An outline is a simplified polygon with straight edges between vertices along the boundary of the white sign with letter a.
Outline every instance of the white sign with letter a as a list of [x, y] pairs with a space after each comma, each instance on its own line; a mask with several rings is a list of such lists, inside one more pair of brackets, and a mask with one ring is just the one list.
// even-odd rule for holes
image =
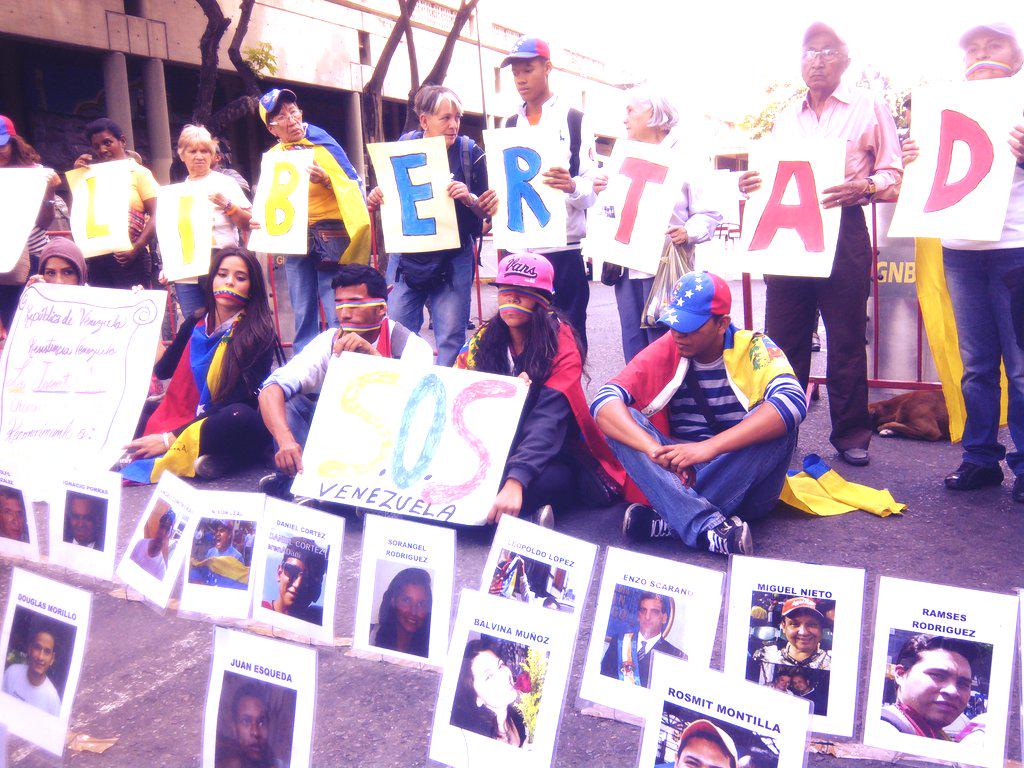
[[463, 524], [483, 525], [494, 502], [527, 391], [525, 383], [517, 378], [439, 367], [419, 367], [388, 358], [346, 352], [330, 362], [302, 458], [304, 471], [295, 476], [292, 493], [377, 511]]
[[70, 222], [73, 238], [86, 258], [106, 254], [128, 251], [132, 246], [129, 234], [129, 220], [131, 173], [131, 159], [92, 164], [86, 168], [69, 170], [65, 175], [73, 197]]
[[0, 241], [0, 272], [8, 272], [14, 269], [23, 252], [29, 236], [35, 224], [47, 188], [47, 171], [41, 168], [0, 168], [0, 229], [5, 235]]
[[253, 202], [253, 218], [260, 226], [251, 232], [248, 247], [252, 251], [280, 254], [307, 254], [309, 170], [314, 161], [314, 151], [310, 149], [284, 151], [269, 151], [263, 154], [260, 176]]
[[197, 194], [195, 186], [181, 183], [161, 187], [158, 193], [157, 204], [159, 214], [156, 219], [156, 230], [163, 262], [164, 277], [171, 282], [209, 273], [212, 247], [213, 205], [205, 194]]
[[756, 144], [750, 154], [750, 168], [761, 173], [761, 187], [750, 195], [744, 209], [741, 245], [736, 252], [736, 267], [739, 271], [775, 275], [814, 277], [828, 277], [831, 273], [838, 237], [841, 207], [822, 208], [823, 190], [844, 183], [845, 163], [845, 144], [837, 140], [782, 142], [773, 139]]
[[1023, 122], [1024, 98], [1018, 77], [980, 81], [915, 91], [912, 135], [919, 145], [921, 155], [906, 167], [898, 201], [887, 237], [936, 237], [995, 242], [1000, 240], [1017, 162], [1007, 145], [1010, 129]]

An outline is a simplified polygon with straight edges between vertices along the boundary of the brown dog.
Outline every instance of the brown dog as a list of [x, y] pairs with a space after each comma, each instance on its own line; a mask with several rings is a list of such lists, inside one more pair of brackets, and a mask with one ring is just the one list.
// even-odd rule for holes
[[915, 439], [934, 441], [949, 439], [949, 416], [941, 391], [922, 390], [914, 391], [885, 400], [869, 404], [868, 408], [875, 426], [875, 430], [880, 436], [887, 437], [899, 435]]

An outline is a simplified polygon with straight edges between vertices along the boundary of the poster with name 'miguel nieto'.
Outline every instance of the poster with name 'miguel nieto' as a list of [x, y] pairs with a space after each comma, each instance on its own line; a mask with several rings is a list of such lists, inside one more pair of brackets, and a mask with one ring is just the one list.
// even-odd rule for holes
[[438, 367], [423, 368], [388, 358], [346, 352], [330, 361], [303, 455], [303, 471], [297, 475], [291, 488], [293, 493], [370, 510], [458, 524], [483, 525], [494, 502], [528, 387], [520, 378]]
[[133, 437], [148, 388], [167, 295], [156, 291], [133, 291], [42, 283], [29, 286], [23, 293], [0, 360], [0, 440], [6, 452], [27, 463], [38, 459], [50, 466], [70, 465], [108, 469]]

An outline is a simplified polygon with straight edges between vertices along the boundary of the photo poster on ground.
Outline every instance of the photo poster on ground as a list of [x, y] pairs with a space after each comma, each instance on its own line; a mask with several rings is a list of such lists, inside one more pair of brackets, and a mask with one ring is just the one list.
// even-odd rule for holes
[[229, 766], [280, 766], [284, 768], [306, 768], [310, 765], [316, 698], [317, 674], [317, 655], [315, 649], [220, 627], [215, 627], [212, 670], [205, 708], [202, 755], [202, 768], [225, 768]]
[[157, 206], [159, 214], [156, 218], [156, 232], [162, 260], [164, 278], [170, 282], [183, 279], [207, 275], [210, 269], [213, 240], [213, 228], [214, 206], [207, 195], [199, 191], [196, 185], [183, 183], [160, 186], [157, 197]]
[[845, 143], [838, 140], [801, 139], [798, 143], [767, 139], [753, 144], [750, 154], [750, 170], [760, 172], [761, 187], [749, 195], [744, 207], [741, 244], [734, 252], [735, 265], [740, 271], [761, 274], [812, 277], [828, 277], [831, 273], [838, 237], [841, 207], [824, 208], [820, 202], [825, 196], [822, 191], [845, 181]]
[[314, 161], [314, 151], [310, 149], [272, 150], [263, 154], [259, 179], [254, 196], [252, 211], [253, 219], [259, 226], [251, 231], [248, 246], [249, 250], [277, 254], [293, 254], [303, 256], [307, 255], [308, 203], [310, 176], [309, 170]]
[[687, 659], [699, 665], [709, 666], [721, 611], [724, 575], [718, 571], [611, 547], [607, 550], [593, 626], [582, 677], [579, 698], [614, 710], [615, 718], [639, 724], [651, 686], [652, 662], [656, 652]]
[[0, 241], [0, 273], [14, 270], [24, 251], [30, 234], [36, 223], [48, 186], [48, 171], [40, 167], [21, 168], [3, 167], [0, 171], [0, 231], [5, 235]]
[[888, 237], [931, 237], [993, 242], [1000, 240], [1007, 211], [1017, 162], [1007, 144], [1011, 129], [1020, 124], [1024, 99], [1017, 77], [924, 87], [914, 90], [912, 137], [919, 145], [920, 155], [905, 168], [897, 205], [888, 232]]
[[57, 756], [62, 755], [83, 659], [90, 618], [91, 593], [19, 568], [13, 568], [1, 640], [4, 666], [0, 697], [0, 719], [10, 732]]
[[204, 615], [215, 619], [224, 618], [244, 619], [250, 616], [252, 601], [252, 566], [256, 535], [264, 515], [264, 495], [257, 493], [218, 491], [201, 491], [201, 510], [193, 517], [183, 535], [187, 538], [183, 545], [190, 548], [183, 571], [180, 610]]
[[34, 493], [28, 481], [28, 473], [20, 469], [21, 465], [3, 458], [0, 462], [0, 555], [39, 562], [41, 550], [33, 503]]
[[254, 577], [253, 620], [321, 644], [333, 645], [338, 581], [343, 550], [345, 522], [343, 517], [270, 497], [266, 497], [263, 521], [257, 531], [252, 566]]
[[459, 248], [460, 241], [455, 203], [447, 191], [452, 178], [445, 138], [441, 136], [394, 142], [368, 143], [367, 148], [383, 198], [380, 210], [385, 249], [390, 253], [419, 253]]
[[1016, 596], [886, 577], [879, 578], [863, 741], [866, 745], [936, 760], [995, 768], [1003, 765], [1019, 604]]
[[72, 236], [86, 258], [113, 253], [125, 252], [133, 248], [129, 233], [130, 196], [133, 159], [95, 163], [85, 168], [74, 168], [65, 174], [72, 197], [70, 224]]
[[503, 515], [499, 521], [482, 574], [481, 592], [572, 615], [575, 624], [579, 624], [590, 586], [597, 549], [593, 544], [543, 527], [511, 515]]
[[862, 630], [865, 570], [734, 555], [730, 560], [724, 671], [732, 678], [747, 680], [811, 702], [813, 706], [812, 729], [818, 733], [853, 737]]
[[574, 646], [575, 628], [569, 616], [556, 611], [543, 611], [464, 588], [460, 594], [457, 617], [440, 686], [432, 727], [429, 757], [454, 768], [513, 765], [524, 768], [553, 766], [553, 755]]
[[49, 558], [51, 563], [103, 580], [112, 581], [115, 566], [121, 495], [121, 475], [107, 471], [89, 471], [69, 469], [60, 472], [53, 478], [47, 495], [49, 511]]
[[566, 246], [566, 193], [545, 184], [543, 174], [553, 167], [569, 168], [569, 161], [556, 132], [537, 127], [517, 127], [483, 130], [489, 184], [498, 193], [498, 209], [492, 218], [494, 247], [498, 249], [517, 250], [546, 247], [558, 248]]
[[644, 725], [638, 768], [670, 768], [674, 766], [710, 765], [758, 768], [801, 768], [805, 765], [810, 725], [809, 702], [728, 676], [699, 664], [656, 654], [654, 665], [655, 683], [643, 706]]
[[456, 556], [455, 531], [450, 528], [370, 514], [365, 516], [357, 609], [353, 645], [354, 649], [367, 654], [442, 667], [447, 653]]
[[124, 446], [133, 438], [152, 375], [153, 356], [159, 342], [166, 297], [164, 291], [132, 291], [41, 283], [25, 288], [0, 358], [0, 444], [20, 460], [44, 462], [46, 466], [74, 466], [107, 470], [122, 455]]
[[[303, 453], [304, 471], [295, 476], [291, 493], [375, 511], [458, 524], [483, 525], [495, 499], [528, 388], [522, 379], [458, 369], [413, 366], [393, 359], [347, 352], [331, 359]], [[339, 441], [337, 435], [346, 434], [350, 439]]]
[[657, 272], [673, 210], [683, 184], [683, 175], [678, 152], [661, 145], [620, 139], [616, 144], [603, 172], [608, 175], [608, 187], [597, 196], [597, 202], [587, 210], [587, 233], [583, 243], [584, 256], [593, 260], [610, 263], [652, 275]]
[[190, 549], [191, 542], [186, 536], [186, 530], [196, 530], [190, 524], [192, 516], [200, 513], [199, 492], [169, 472], [165, 472], [158, 482], [129, 542], [116, 571], [116, 575], [130, 587], [161, 609], [166, 607], [177, 580], [177, 576]]

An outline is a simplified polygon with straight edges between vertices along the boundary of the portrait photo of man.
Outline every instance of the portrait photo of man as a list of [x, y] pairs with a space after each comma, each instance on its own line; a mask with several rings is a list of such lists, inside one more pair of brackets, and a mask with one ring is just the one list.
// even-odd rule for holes
[[266, 579], [266, 596], [262, 603], [263, 608], [287, 615], [308, 622], [320, 625], [323, 620], [323, 605], [313, 605], [321, 599], [327, 565], [328, 549], [319, 546], [309, 538], [293, 537], [289, 542], [276, 569], [276, 580]]
[[[235, 538], [238, 524], [234, 521], [221, 519], [203, 519], [196, 530], [189, 576], [189, 583], [215, 587], [223, 587], [233, 589], [247, 589], [249, 580], [249, 563], [235, 544]], [[240, 543], [244, 548], [244, 535], [239, 535]]]
[[99, 551], [103, 550], [104, 546], [107, 500], [74, 491], [68, 491], [66, 495], [63, 542]]
[[61, 697], [73, 648], [75, 628], [41, 615], [19, 605], [15, 612], [1, 688], [3, 692], [52, 716], [60, 716]]
[[165, 512], [160, 513], [160, 507], [154, 510], [153, 515], [159, 514], [157, 526], [153, 536], [140, 539], [136, 544], [130, 555], [130, 559], [149, 574], [159, 580], [163, 580], [166, 570], [169, 556], [170, 538], [176, 517], [174, 512], [164, 505]]
[[26, 514], [26, 506], [22, 492], [14, 488], [8, 487], [0, 487], [0, 536], [19, 542], [29, 542], [29, 535]]
[[677, 658], [686, 659], [686, 654], [665, 639], [665, 632], [674, 606], [671, 598], [650, 592], [643, 592], [619, 585], [616, 590], [624, 589], [639, 593], [632, 626], [629, 630], [615, 634], [609, 633], [609, 643], [601, 662], [601, 674], [638, 686], [649, 688], [652, 653], [658, 651]]
[[217, 743], [214, 768], [283, 768], [289, 764], [295, 711], [296, 691], [253, 679], [226, 671], [218, 708]]

